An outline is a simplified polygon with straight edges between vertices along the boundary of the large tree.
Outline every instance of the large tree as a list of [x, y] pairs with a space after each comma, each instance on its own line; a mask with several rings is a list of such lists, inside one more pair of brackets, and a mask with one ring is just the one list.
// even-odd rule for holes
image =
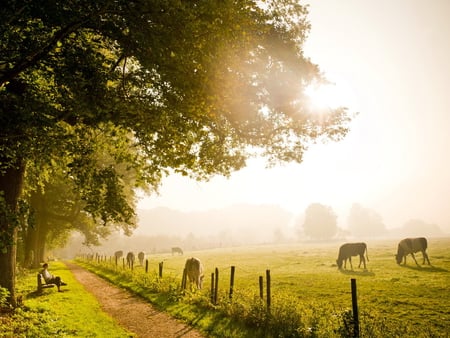
[[[70, 157], [65, 174], [78, 184], [81, 196], [91, 213], [108, 221], [114, 218], [114, 207], [96, 201], [108, 182], [121, 179], [114, 168], [99, 168], [88, 147], [75, 135], [110, 124], [131, 134], [135, 147], [145, 159], [144, 178], [156, 187], [163, 173], [174, 171], [203, 180], [215, 174], [229, 175], [231, 171], [243, 168], [247, 157], [256, 154], [267, 157], [270, 163], [281, 161], [300, 161], [309, 143], [320, 138], [338, 140], [346, 134], [349, 118], [345, 108], [321, 111], [312, 111], [303, 92], [309, 84], [322, 81], [318, 67], [303, 55], [302, 46], [308, 31], [307, 10], [295, 0], [285, 0], [264, 2], [243, 0], [228, 1], [114, 0], [35, 1], [15, 0], [3, 4], [0, 13], [0, 215], [0, 286], [10, 289], [12, 305], [14, 298], [18, 200], [22, 192], [24, 174], [31, 164], [37, 167], [50, 162], [56, 154], [62, 158]], [[99, 191], [83, 189], [83, 183], [95, 177]], [[126, 153], [121, 160], [128, 161]]]
[[[94, 245], [99, 243], [99, 239], [107, 236], [115, 229], [119, 229], [128, 234], [136, 227], [134, 211], [137, 200], [135, 188], [146, 189], [141, 179], [140, 161], [135, 149], [129, 147], [129, 137], [125, 133], [118, 138], [119, 131], [115, 131], [115, 142], [111, 143], [112, 138], [107, 128], [103, 127], [101, 133], [83, 133], [85, 145], [89, 144], [99, 169], [94, 175], [85, 175], [90, 179], [83, 179], [82, 192], [73, 178], [66, 175], [67, 162], [72, 163], [73, 157], [67, 155], [62, 159], [56, 158], [45, 166], [38, 167], [29, 166], [25, 178], [25, 186], [23, 197], [28, 213], [21, 225], [19, 233], [20, 250], [22, 262], [25, 266], [37, 267], [44, 260], [46, 249], [56, 245], [63, 246], [73, 230], [81, 232], [84, 236], [86, 245]], [[94, 194], [96, 202], [95, 211], [103, 209], [101, 218], [92, 213], [90, 207], [82, 197]], [[126, 164], [116, 162], [122, 153], [128, 153], [128, 160]], [[115, 175], [110, 175], [112, 166], [121, 177], [119, 182]], [[110, 222], [106, 222], [103, 213], [108, 213]], [[99, 179], [96, 174], [106, 176]]]
[[316, 240], [328, 240], [333, 238], [336, 234], [338, 229], [337, 226], [337, 216], [331, 207], [329, 206], [318, 203], [312, 203], [306, 208], [305, 213], [305, 217], [303, 225], [304, 234], [310, 237], [309, 238]]

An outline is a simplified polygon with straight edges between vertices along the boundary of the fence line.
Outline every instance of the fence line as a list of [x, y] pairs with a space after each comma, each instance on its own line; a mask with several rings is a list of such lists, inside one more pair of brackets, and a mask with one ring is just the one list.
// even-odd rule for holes
[[[360, 338], [360, 325], [358, 309], [356, 279], [351, 277], [352, 316], [353, 316], [352, 324], [353, 328], [353, 338]], [[219, 277], [219, 269], [217, 266], [211, 274], [211, 285], [210, 292], [212, 305], [218, 305]], [[88, 254], [90, 255], [81, 255], [81, 258], [89, 262], [94, 262], [98, 264], [108, 263], [112, 265], [118, 266], [118, 261], [117, 257], [110, 257], [108, 261], [107, 256]], [[267, 311], [270, 312], [272, 300], [272, 287], [271, 270], [266, 268], [266, 291], [265, 296]], [[230, 271], [229, 299], [232, 300], [234, 292], [235, 276], [236, 267], [232, 265], [228, 266]], [[158, 263], [158, 268], [159, 278], [163, 278], [163, 268], [178, 272], [179, 269], [164, 267], [164, 260]], [[259, 283], [259, 295], [262, 300], [264, 300], [264, 278], [261, 274], [258, 279]], [[186, 287], [186, 282], [187, 278], [185, 269], [183, 267], [182, 278], [180, 286], [183, 291]], [[145, 272], [148, 273], [148, 259], [146, 259]], [[122, 258], [123, 268], [126, 271], [125, 258]], [[239, 270], [246, 272], [243, 268]], [[133, 271], [132, 265], [130, 271]]]

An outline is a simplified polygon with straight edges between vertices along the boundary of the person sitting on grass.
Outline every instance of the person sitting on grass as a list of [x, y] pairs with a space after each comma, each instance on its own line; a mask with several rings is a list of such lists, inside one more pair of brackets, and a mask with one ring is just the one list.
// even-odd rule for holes
[[44, 263], [42, 267], [43, 267], [41, 273], [44, 279], [47, 284], [55, 284], [57, 287], [59, 292], [62, 292], [60, 288], [62, 286], [68, 285], [64, 282], [63, 282], [59, 276], [55, 276], [51, 273], [48, 270], [48, 264], [46, 263]]

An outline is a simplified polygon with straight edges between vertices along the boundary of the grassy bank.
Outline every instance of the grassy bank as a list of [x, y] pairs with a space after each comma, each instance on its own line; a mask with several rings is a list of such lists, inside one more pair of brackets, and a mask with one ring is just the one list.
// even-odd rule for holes
[[69, 285], [62, 287], [63, 292], [57, 292], [56, 288], [45, 289], [39, 295], [36, 291], [37, 284], [36, 279], [37, 270], [19, 272], [17, 284], [18, 295], [22, 297], [22, 305], [13, 312], [4, 312], [0, 314], [0, 337], [28, 338], [68, 337], [134, 337], [129, 333], [119, 326], [107, 315], [102, 312], [95, 298], [90, 294], [75, 280], [73, 276], [62, 262], [51, 262], [51, 272], [60, 276]]

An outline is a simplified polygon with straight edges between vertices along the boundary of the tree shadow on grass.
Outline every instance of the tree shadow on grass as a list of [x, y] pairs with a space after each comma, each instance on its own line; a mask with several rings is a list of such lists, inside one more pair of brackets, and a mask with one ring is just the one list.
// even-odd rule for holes
[[450, 272], [446, 269], [442, 268], [431, 265], [424, 265], [420, 266], [414, 265], [401, 265], [402, 268], [406, 268], [411, 270], [425, 272]]
[[[41, 291], [35, 290], [28, 293], [26, 297], [27, 299], [36, 298], [42, 297], [54, 292], [58, 293], [58, 290], [55, 288], [49, 288], [49, 290], [47, 291], [43, 290]], [[65, 289], [61, 289], [60, 293], [61, 292], [66, 292], [70, 290]]]
[[44, 292], [40, 292], [36, 290], [35, 291], [29, 292], [26, 296], [27, 299], [38, 298], [42, 296], [45, 296], [46, 293]]

